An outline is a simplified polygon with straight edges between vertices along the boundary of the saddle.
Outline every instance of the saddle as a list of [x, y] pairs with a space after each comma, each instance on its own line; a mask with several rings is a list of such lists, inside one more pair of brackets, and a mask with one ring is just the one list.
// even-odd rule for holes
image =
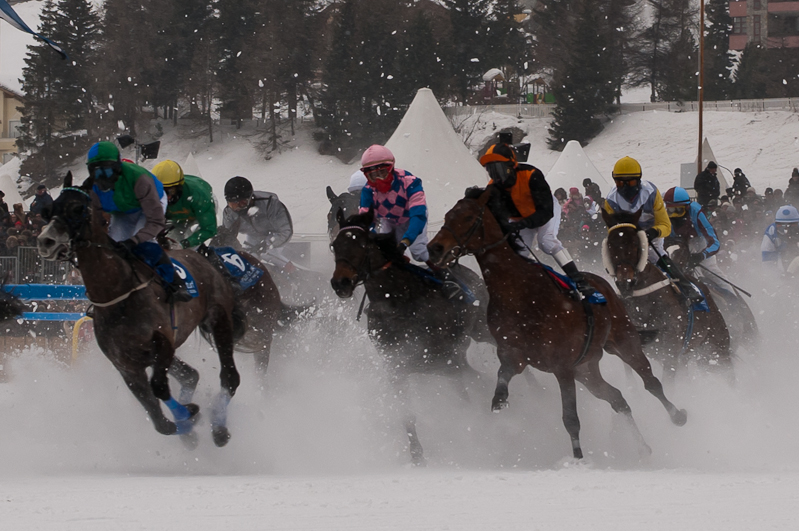
[[233, 247], [209, 247], [203, 244], [197, 248], [197, 252], [208, 260], [230, 283], [238, 295], [256, 284], [264, 274], [264, 270], [254, 265], [248, 260], [242, 256]]
[[[535, 265], [544, 269], [554, 283], [562, 290], [574, 298], [579, 300], [578, 290], [576, 284], [567, 276], [559, 273], [550, 267], [540, 262], [530, 262]], [[585, 299], [589, 304], [605, 304], [607, 301], [603, 294], [598, 291], [596, 291]]]

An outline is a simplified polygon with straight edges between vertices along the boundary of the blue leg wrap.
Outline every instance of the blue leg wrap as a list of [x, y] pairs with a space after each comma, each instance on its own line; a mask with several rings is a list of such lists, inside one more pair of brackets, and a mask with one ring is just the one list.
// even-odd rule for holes
[[188, 409], [183, 405], [178, 402], [178, 401], [171, 397], [171, 398], [165, 401], [164, 402], [172, 413], [176, 422], [187, 421], [190, 417], [190, 413]]

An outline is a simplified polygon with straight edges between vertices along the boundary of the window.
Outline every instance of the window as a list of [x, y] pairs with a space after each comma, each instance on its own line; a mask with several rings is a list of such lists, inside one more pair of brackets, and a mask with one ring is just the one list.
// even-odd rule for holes
[[18, 120], [9, 120], [8, 123], [8, 138], [18, 138], [20, 133], [18, 129], [22, 122]]
[[733, 17], [733, 34], [746, 34], [746, 17]]
[[753, 8], [754, 10], [758, 10], [762, 9], [762, 1], [760, 0], [753, 0]]
[[759, 15], [753, 15], [753, 33], [752, 31], [753, 38], [753, 42], [760, 42], [761, 38], [761, 24]]

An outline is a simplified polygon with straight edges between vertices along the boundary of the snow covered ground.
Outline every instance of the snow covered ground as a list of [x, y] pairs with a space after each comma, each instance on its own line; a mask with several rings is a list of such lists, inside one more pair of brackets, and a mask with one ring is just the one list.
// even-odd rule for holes
[[[669, 396], [690, 413], [687, 426], [673, 427], [661, 407], [613, 357], [602, 361], [606, 378], [623, 391], [654, 454], [640, 461], [631, 436], [606, 405], [582, 390], [578, 393], [585, 463], [569, 460], [569, 442], [560, 418], [560, 397], [553, 377], [538, 373], [534, 384], [518, 376], [511, 384], [510, 408], [496, 415], [489, 412], [497, 363], [490, 351], [474, 348], [469, 357], [483, 376], [469, 388], [469, 403], [461, 400], [449, 382], [430, 377], [415, 379], [411, 395], [429, 465], [426, 469], [409, 469], [399, 415], [363, 323], [354, 323], [357, 303], [335, 301], [326, 286], [319, 286], [320, 316], [276, 340], [267, 381], [257, 381], [250, 356], [237, 356], [243, 382], [231, 405], [229, 422], [233, 437], [227, 448], [213, 447], [207, 422], [200, 423], [201, 445], [191, 453], [175, 438], [159, 436], [119, 376], [96, 348], [68, 369], [51, 353], [31, 349], [8, 360], [11, 379], [0, 386], [0, 530], [203, 529], [448, 529], [467, 530], [504, 529], [693, 530], [796, 529], [799, 473], [796, 375], [799, 317], [795, 287], [766, 281], [758, 269], [741, 268], [733, 278], [755, 294], [752, 303], [764, 336], [760, 348], [741, 352], [736, 364], [738, 382], [734, 387], [712, 376], [693, 374], [678, 379]], [[286, 151], [266, 161], [253, 146], [260, 140], [246, 131], [220, 130], [213, 143], [166, 125], [161, 156], [183, 163], [190, 154], [219, 197], [225, 181], [236, 174], [250, 177], [257, 187], [277, 192], [292, 212], [298, 234], [323, 235], [328, 205], [323, 187], [344, 191], [354, 167], [316, 153], [306, 125]], [[799, 115], [786, 112], [750, 113], [706, 113], [705, 131], [721, 166], [743, 168], [756, 188], [785, 187], [792, 167], [799, 165]], [[680, 163], [695, 160], [696, 115], [648, 112], [619, 116], [584, 150], [604, 175], [622, 155], [637, 157], [647, 177], [664, 189], [678, 183]], [[533, 146], [530, 160], [547, 172], [559, 155], [545, 150], [546, 121], [484, 114], [485, 126], [471, 139], [473, 148], [496, 127], [522, 126]], [[218, 386], [216, 356], [197, 338], [180, 353], [203, 373], [196, 401], [206, 410]], [[333, 264], [323, 242], [314, 247], [314, 267], [328, 277]], [[6, 39], [27, 37], [3, 25], [1, 70], [11, 63]], [[25, 11], [33, 2], [15, 6], [27, 21]]]

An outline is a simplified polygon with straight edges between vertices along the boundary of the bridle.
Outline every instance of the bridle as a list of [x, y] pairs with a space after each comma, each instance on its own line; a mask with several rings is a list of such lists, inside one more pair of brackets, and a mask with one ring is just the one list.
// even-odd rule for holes
[[[632, 223], [620, 223], [608, 228], [608, 236], [615, 230], [622, 228], [630, 228], [635, 230], [638, 236], [640, 253], [638, 260], [635, 266], [635, 273], [632, 284], [633, 286], [637, 285], [639, 273], [643, 272], [648, 262], [648, 241], [645, 232], [640, 230], [638, 226]], [[602, 243], [602, 253], [603, 265], [610, 276], [618, 283], [616, 276], [616, 267], [612, 262], [609, 255], [608, 239], [606, 238]], [[667, 277], [665, 279], [643, 288], [632, 291], [631, 297], [640, 297], [654, 292], [664, 287], [671, 285], [672, 281]]]
[[510, 236], [510, 232], [504, 234], [502, 238], [496, 242], [484, 246], [473, 251], [467, 250], [467, 245], [480, 228], [484, 239], [486, 234], [484, 220], [484, 216], [487, 205], [483, 205], [475, 221], [466, 232], [463, 241], [452, 228], [444, 224], [440, 230], [449, 232], [456, 241], [456, 246], [449, 250], [445, 256], [452, 255], [455, 260], [466, 255], [470, 255], [479, 256], [505, 242]]
[[[354, 264], [352, 261], [345, 257], [334, 258], [337, 265], [341, 263], [345, 264], [355, 271], [354, 282], [353, 289], [362, 284], [367, 280], [375, 273], [388, 269], [392, 264], [391, 260], [387, 260], [385, 264], [376, 268], [372, 268], [370, 254], [364, 245], [365, 257], [361, 260], [359, 265]], [[351, 230], [363, 232], [368, 239], [368, 230], [362, 226], [354, 225], [349, 225], [339, 229], [336, 239], [341, 238], [346, 232]]]

